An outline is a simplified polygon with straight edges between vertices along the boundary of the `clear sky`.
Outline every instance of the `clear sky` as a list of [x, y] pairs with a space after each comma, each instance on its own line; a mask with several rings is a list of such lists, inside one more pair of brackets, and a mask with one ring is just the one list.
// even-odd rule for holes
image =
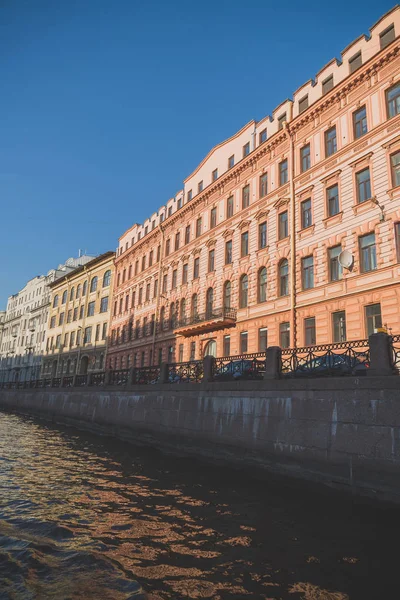
[[82, 249], [94, 255], [116, 247], [119, 236], [135, 222], [141, 222], [179, 190], [184, 180], [213, 146], [236, 132], [250, 120], [263, 118], [349, 44], [395, 4], [384, 0], [338, 0], [333, 4], [319, 0], [276, 2], [265, 0], [204, 0], [200, 3], [189, 0], [4, 0], [0, 1], [0, 308], [5, 308], [7, 297], [21, 288], [27, 280], [56, 266]]

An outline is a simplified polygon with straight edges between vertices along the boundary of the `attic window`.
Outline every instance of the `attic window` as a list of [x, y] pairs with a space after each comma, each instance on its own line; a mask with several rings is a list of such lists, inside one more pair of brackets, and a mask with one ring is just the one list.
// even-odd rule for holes
[[278, 119], [278, 130], [279, 130], [283, 129], [283, 125], [286, 121], [286, 111], [285, 113], [281, 115]]
[[331, 75], [322, 82], [322, 91], [323, 95], [324, 95], [330, 91], [334, 86], [333, 77], [333, 75]]
[[362, 66], [362, 58], [361, 51], [360, 51], [350, 59], [349, 60], [349, 65], [350, 73], [354, 72]]
[[395, 38], [395, 33], [394, 24], [391, 24], [389, 27], [380, 34], [380, 48], [382, 49], [388, 46]]
[[299, 114], [303, 112], [308, 108], [309, 104], [308, 99], [308, 94], [301, 99], [299, 101]]

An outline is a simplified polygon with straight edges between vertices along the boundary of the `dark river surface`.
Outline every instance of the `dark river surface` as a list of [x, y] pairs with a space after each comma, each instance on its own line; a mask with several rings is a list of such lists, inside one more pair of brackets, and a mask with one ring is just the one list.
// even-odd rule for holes
[[227, 599], [286, 599], [291, 600], [400, 599], [399, 508], [355, 500], [334, 492], [267, 476], [257, 478], [254, 474], [216, 465], [210, 466], [192, 459], [164, 455], [156, 451], [25, 417], [0, 412], [0, 599], [139, 599], [147, 596], [150, 600], [201, 598]]

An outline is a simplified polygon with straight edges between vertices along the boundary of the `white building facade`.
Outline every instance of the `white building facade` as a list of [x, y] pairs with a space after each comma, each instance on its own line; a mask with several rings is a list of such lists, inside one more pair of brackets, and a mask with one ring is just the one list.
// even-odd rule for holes
[[69, 258], [66, 262], [51, 270], [45, 275], [39, 275], [28, 281], [22, 289], [8, 298], [7, 307], [3, 317], [2, 332], [0, 336], [0, 381], [25, 381], [39, 377], [45, 346], [45, 341], [50, 302], [50, 293], [49, 284], [93, 259], [93, 256], [84, 255], [77, 258]]

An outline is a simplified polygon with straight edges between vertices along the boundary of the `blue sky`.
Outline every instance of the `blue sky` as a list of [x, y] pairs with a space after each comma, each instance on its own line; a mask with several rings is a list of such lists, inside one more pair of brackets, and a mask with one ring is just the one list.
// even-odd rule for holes
[[7, 297], [21, 288], [28, 279], [51, 268], [84, 248], [94, 255], [116, 247], [118, 237], [135, 222], [140, 222], [181, 189], [183, 179], [191, 172], [213, 146], [228, 137], [252, 119], [261, 119], [335, 56], [393, 6], [392, 2], [364, 0], [337, 1], [334, 7], [321, 1], [274, 3], [263, 0], [205, 0], [201, 3], [184, 0], [107, 0], [2, 0], [0, 7], [0, 121], [0, 206], [1, 210], [0, 265], [0, 308], [5, 308]]

